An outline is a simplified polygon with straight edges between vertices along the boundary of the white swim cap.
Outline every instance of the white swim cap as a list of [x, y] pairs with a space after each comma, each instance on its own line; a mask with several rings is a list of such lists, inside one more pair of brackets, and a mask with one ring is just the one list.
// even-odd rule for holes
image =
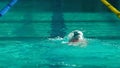
[[72, 31], [76, 34], [78, 34], [82, 36], [83, 36], [83, 33], [82, 32], [78, 30], [76, 30]]

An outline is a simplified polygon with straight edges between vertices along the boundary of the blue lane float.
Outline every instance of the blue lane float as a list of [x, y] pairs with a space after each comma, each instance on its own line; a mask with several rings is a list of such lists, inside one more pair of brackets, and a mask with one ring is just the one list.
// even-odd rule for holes
[[4, 8], [0, 10], [0, 16], [2, 16], [8, 12], [9, 9], [10, 11], [10, 8], [18, 1], [16, 0], [11, 0]]

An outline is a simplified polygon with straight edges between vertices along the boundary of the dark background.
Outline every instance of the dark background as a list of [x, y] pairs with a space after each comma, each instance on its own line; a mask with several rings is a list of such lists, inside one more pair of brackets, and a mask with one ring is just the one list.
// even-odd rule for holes
[[[107, 10], [105, 6], [102, 4], [100, 0], [18, 0], [18, 1], [15, 7], [16, 7], [15, 11], [31, 11], [39, 12], [43, 12], [47, 11], [45, 12], [49, 11], [47, 12], [52, 11], [54, 11], [55, 7], [54, 3], [55, 4], [57, 2], [61, 4], [62, 6], [62, 11], [67, 12], [99, 12], [110, 11], [108, 10]], [[108, 0], [109, 2], [117, 8], [119, 9], [120, 7], [120, 0]], [[1, 0], [1, 2], [8, 2], [11, 0]], [[57, 6], [56, 7], [57, 9]], [[27, 10], [26, 9], [27, 7]]]

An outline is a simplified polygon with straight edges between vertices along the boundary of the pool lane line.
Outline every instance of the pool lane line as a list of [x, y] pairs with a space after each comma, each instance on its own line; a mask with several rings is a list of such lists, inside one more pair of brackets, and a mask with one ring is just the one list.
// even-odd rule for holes
[[109, 8], [112, 12], [118, 16], [119, 19], [120, 17], [120, 11], [117, 9], [106, 0], [101, 0], [102, 3]]
[[60, 37], [64, 37], [66, 34], [65, 29], [66, 31], [66, 27], [64, 19], [63, 10], [63, 0], [53, 0], [53, 12], [51, 26], [51, 33], [50, 34], [51, 38], [54, 38], [58, 36]]

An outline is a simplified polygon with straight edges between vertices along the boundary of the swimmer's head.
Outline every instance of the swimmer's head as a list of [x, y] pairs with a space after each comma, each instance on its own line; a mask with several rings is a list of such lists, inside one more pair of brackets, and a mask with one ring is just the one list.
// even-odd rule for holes
[[76, 30], [74, 31], [73, 32], [74, 36], [83, 36], [83, 33], [81, 31], [77, 30]]
[[68, 38], [71, 39], [76, 38], [83, 39], [83, 33], [82, 32], [78, 30], [76, 30], [72, 31], [70, 34], [69, 32]]
[[84, 39], [82, 31], [76, 30], [73, 31], [68, 34], [68, 40], [70, 45], [80, 45], [78, 44], [86, 43], [85, 39]]

